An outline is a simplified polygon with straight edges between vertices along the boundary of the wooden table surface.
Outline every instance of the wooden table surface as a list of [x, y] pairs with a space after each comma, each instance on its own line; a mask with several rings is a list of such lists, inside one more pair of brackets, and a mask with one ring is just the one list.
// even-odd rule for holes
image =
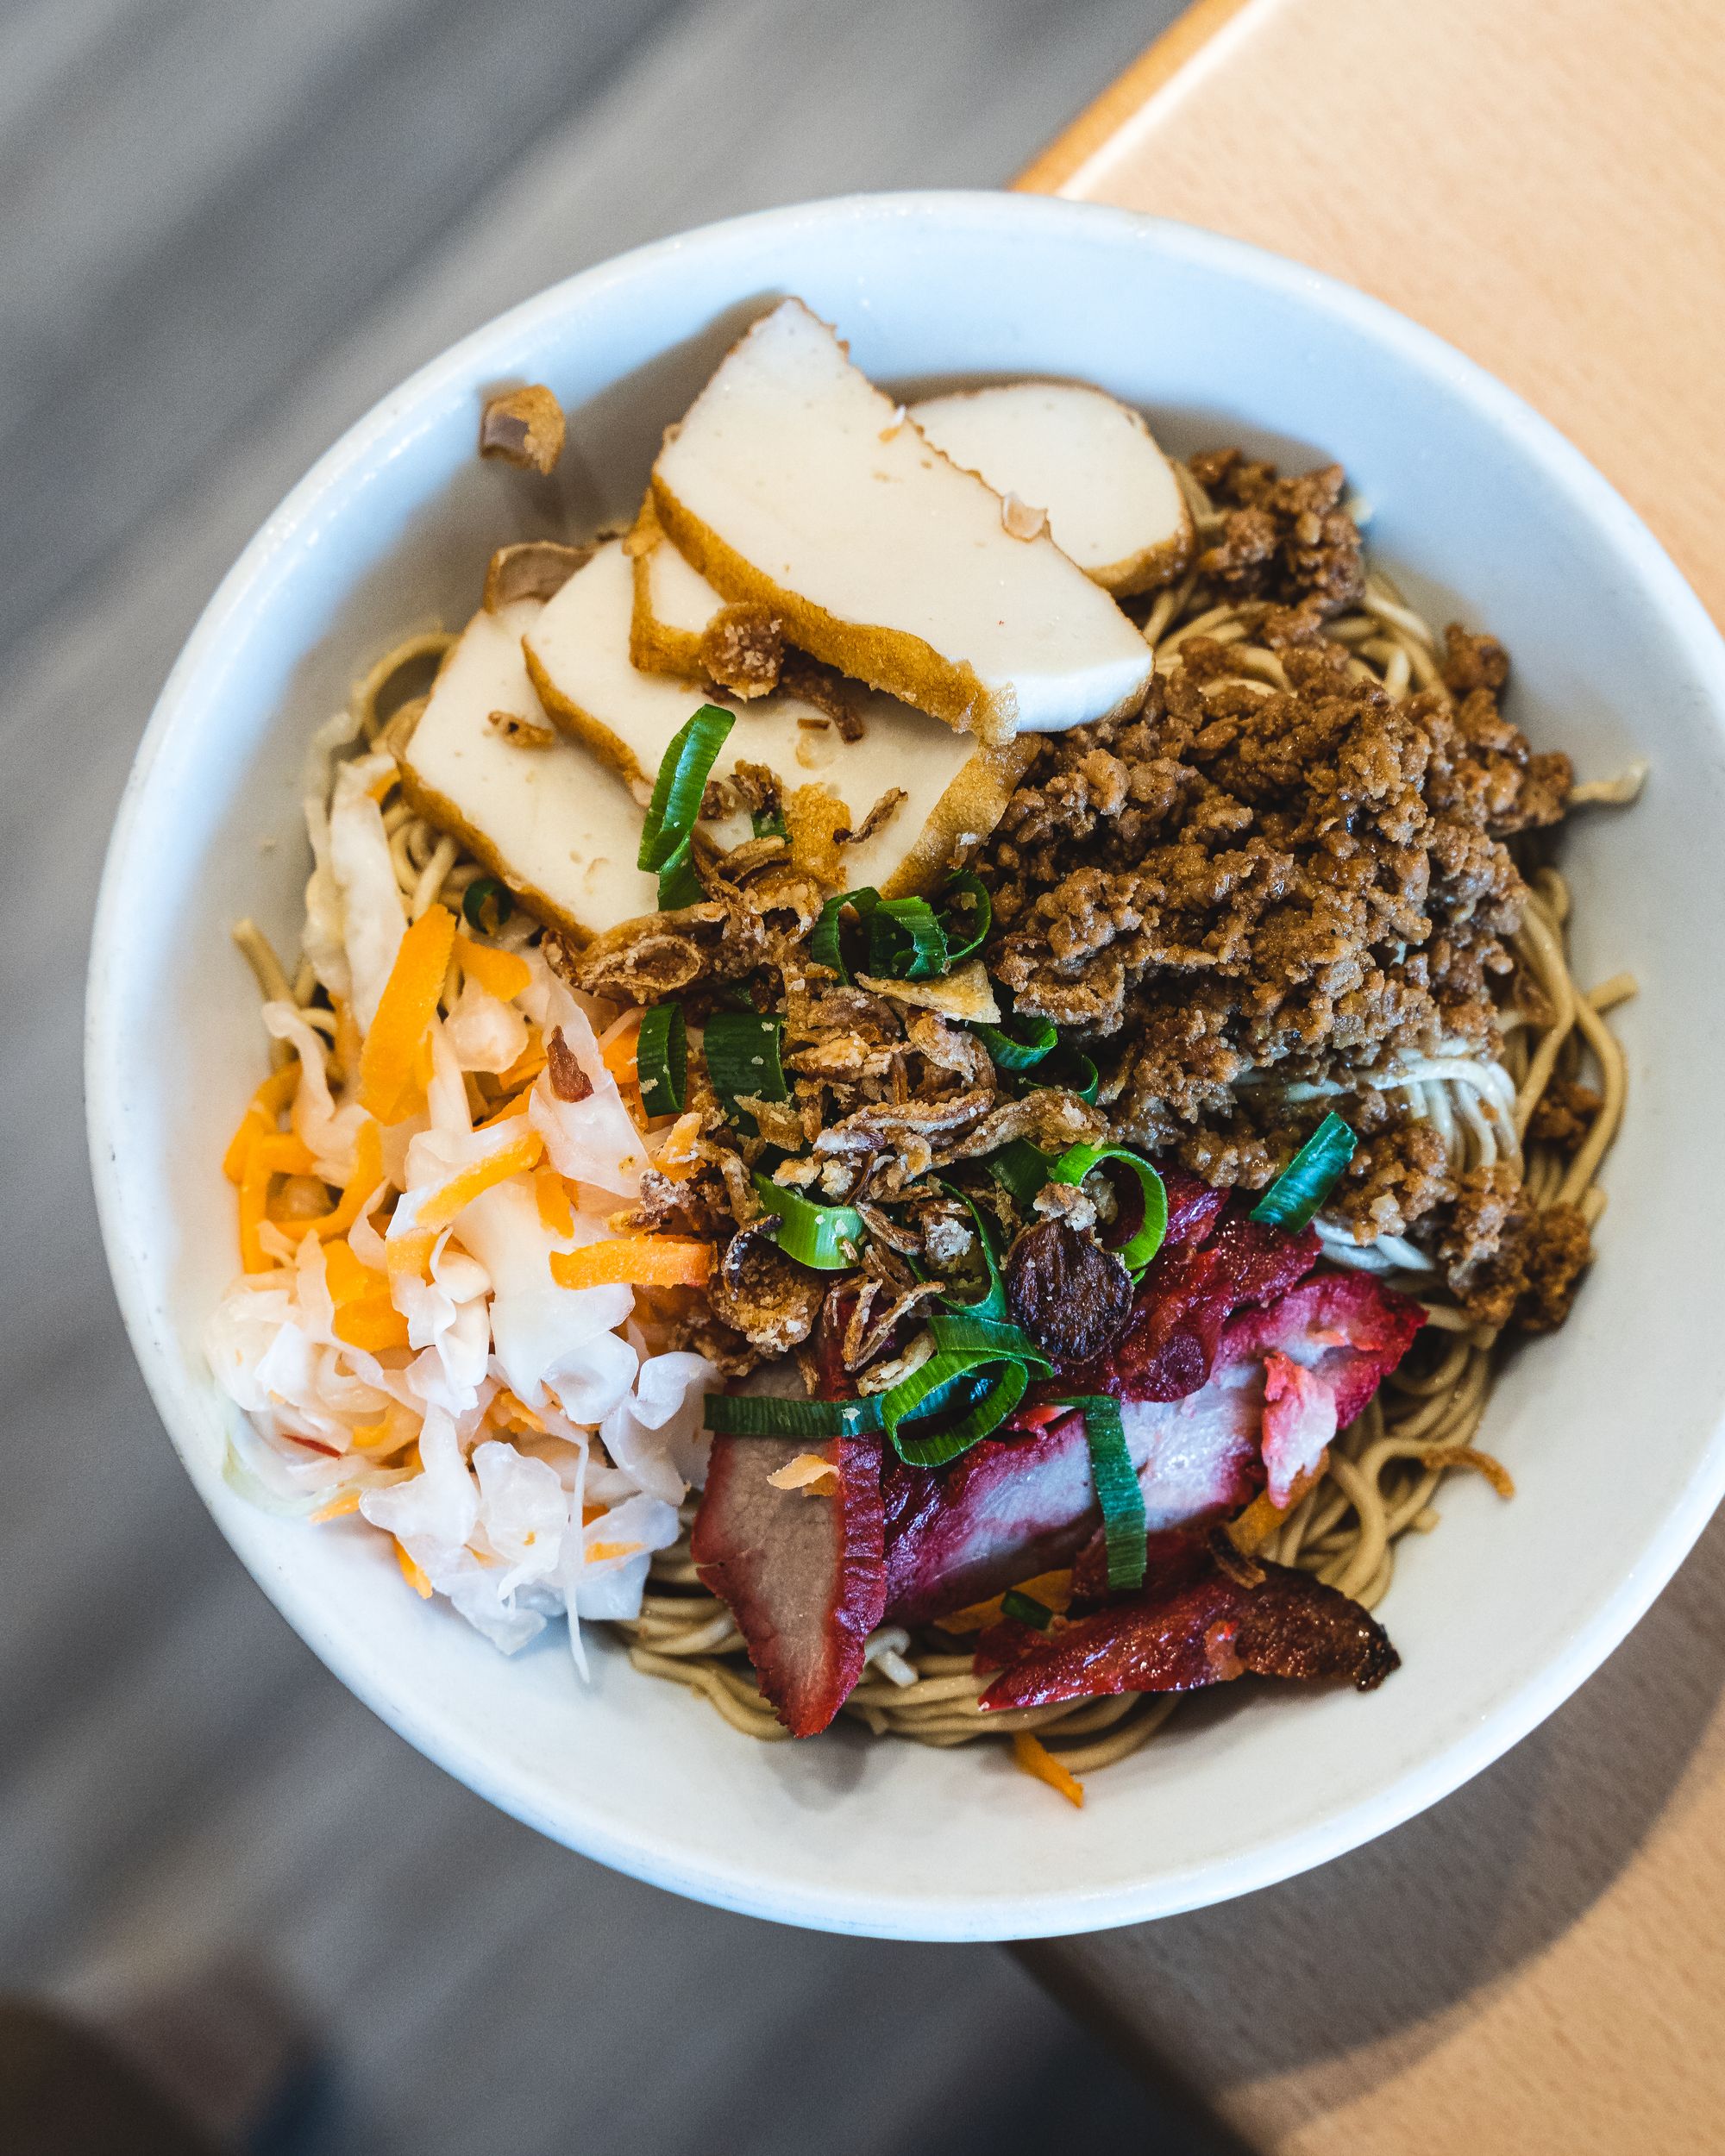
[[[1579, 1695], [1492, 1770], [1423, 1817], [1349, 1857], [1276, 1889], [1199, 1915], [1023, 1951], [1048, 1980], [1139, 2053], [1173, 2069], [1251, 2142], [1280, 2156], [1559, 2156], [1718, 2151], [1725, 2136], [1725, 1522], [1716, 1522], [1647, 1619]], [[1703, 0], [1203, 0], [1024, 175], [1020, 184], [1163, 214], [1251, 240], [1341, 277], [1401, 308], [1481, 361], [1564, 429], [1634, 504], [1725, 622], [1721, 453], [1725, 433], [1725, 10]]]

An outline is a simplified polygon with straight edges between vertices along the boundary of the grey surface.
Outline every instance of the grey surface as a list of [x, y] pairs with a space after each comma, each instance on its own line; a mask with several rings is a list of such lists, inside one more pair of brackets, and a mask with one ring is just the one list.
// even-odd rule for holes
[[1162, 2140], [1128, 2090], [1002, 1953], [896, 1946], [795, 1934], [685, 1905], [568, 1856], [458, 1789], [349, 1701], [274, 1616], [204, 1520], [157, 1426], [119, 1329], [96, 1236], [81, 1139], [78, 1030], [87, 927], [106, 830], [155, 690], [213, 585], [254, 525], [317, 454], [394, 379], [500, 306], [635, 241], [737, 210], [858, 187], [1001, 180], [1163, 26], [1172, 0], [13, 0], [0, 8], [0, 853], [8, 933], [0, 941], [0, 1145], [6, 1200], [0, 1275], [0, 1981], [85, 1998], [239, 1948], [287, 1981], [326, 2035], [334, 2089], [316, 2145], [335, 2150], [923, 2150], [1107, 2134], [1138, 2147]]

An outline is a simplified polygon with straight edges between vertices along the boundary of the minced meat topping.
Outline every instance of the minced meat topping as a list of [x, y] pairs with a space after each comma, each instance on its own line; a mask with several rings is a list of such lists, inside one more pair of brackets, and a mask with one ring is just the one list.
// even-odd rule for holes
[[[1510, 950], [1527, 896], [1515, 854], [1563, 814], [1572, 776], [1566, 756], [1536, 753], [1498, 708], [1509, 662], [1496, 641], [1452, 626], [1408, 692], [1396, 696], [1328, 630], [1345, 610], [1374, 606], [1339, 467], [1290, 478], [1227, 449], [1192, 460], [1211, 503], [1182, 605], [1193, 628], [1171, 639], [1136, 716], [1046, 739], [991, 837], [969, 857], [994, 908], [985, 964], [1019, 1018], [1050, 1018], [1101, 1070], [1098, 1104], [997, 1071], [978, 1034], [875, 983], [844, 987], [811, 958], [808, 937], [829, 891], [773, 836], [698, 861], [702, 903], [630, 924], [555, 962], [582, 989], [641, 1004], [679, 995], [693, 1019], [739, 998], [780, 1018], [787, 1100], [721, 1104], [693, 1059], [688, 1103], [701, 1128], [676, 1179], [648, 1173], [635, 1220], [728, 1244], [693, 1339], [733, 1373], [808, 1339], [823, 1293], [848, 1365], [870, 1390], [910, 1352], [935, 1281], [982, 1263], [966, 1194], [1012, 1239], [1033, 1235], [1064, 1263], [1096, 1224], [1084, 1188], [1020, 1213], [979, 1165], [1017, 1138], [1050, 1152], [1116, 1136], [1222, 1187], [1264, 1187], [1331, 1108], [1357, 1132], [1353, 1162], [1325, 1208], [1358, 1237], [1413, 1236], [1475, 1317], [1539, 1328], [1559, 1322], [1588, 1255], [1587, 1226], [1571, 1206], [1527, 1209], [1513, 1166], [1455, 1169], [1441, 1134], [1378, 1079], [1420, 1057], [1496, 1057], [1504, 1007], [1536, 1000]], [[752, 1174], [763, 1166], [817, 1202], [855, 1206], [868, 1229], [855, 1266], [819, 1288], [766, 1240]], [[1533, 1136], [1573, 1152], [1596, 1097], [1559, 1079], [1540, 1106]], [[827, 705], [825, 677], [794, 653], [770, 654], [781, 680]], [[775, 774], [743, 766], [731, 783], [753, 809], [777, 805]], [[1339, 630], [1358, 646], [1375, 628], [1357, 612]]]

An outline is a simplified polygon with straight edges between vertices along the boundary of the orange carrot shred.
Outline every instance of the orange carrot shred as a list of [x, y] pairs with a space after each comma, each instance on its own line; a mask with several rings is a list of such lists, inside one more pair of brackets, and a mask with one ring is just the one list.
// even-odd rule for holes
[[550, 1273], [558, 1284], [570, 1289], [613, 1284], [662, 1287], [702, 1286], [708, 1277], [712, 1257], [712, 1245], [700, 1241], [653, 1234], [638, 1234], [588, 1244], [568, 1253], [553, 1252], [549, 1258]]
[[526, 961], [518, 954], [474, 941], [458, 931], [454, 937], [454, 949], [465, 974], [500, 1001], [510, 1002], [529, 986], [533, 976]]
[[416, 1225], [422, 1230], [436, 1233], [451, 1223], [468, 1202], [498, 1184], [535, 1166], [544, 1147], [539, 1131], [525, 1127], [486, 1157], [459, 1171], [430, 1194], [419, 1206]]
[[408, 1583], [423, 1599], [430, 1599], [434, 1592], [430, 1581], [417, 1561], [397, 1538], [395, 1546], [398, 1565]]
[[1015, 1731], [1013, 1740], [1015, 1764], [1025, 1772], [1042, 1781], [1081, 1809], [1084, 1802], [1083, 1784], [1029, 1731]]
[[573, 1233], [574, 1214], [569, 1193], [561, 1175], [549, 1168], [541, 1168], [535, 1175], [535, 1192], [541, 1224], [550, 1232], [567, 1238]]
[[332, 1501], [310, 1515], [311, 1524], [320, 1524], [356, 1513], [361, 1501], [358, 1489], [350, 1488], [342, 1491]]
[[434, 905], [406, 930], [362, 1049], [360, 1063], [360, 1099], [372, 1114], [390, 1121], [416, 1076], [448, 972], [455, 932], [455, 917], [441, 905]]
[[336, 1312], [332, 1328], [337, 1338], [361, 1351], [373, 1354], [390, 1349], [411, 1346], [408, 1322], [386, 1293], [365, 1295], [342, 1306]]

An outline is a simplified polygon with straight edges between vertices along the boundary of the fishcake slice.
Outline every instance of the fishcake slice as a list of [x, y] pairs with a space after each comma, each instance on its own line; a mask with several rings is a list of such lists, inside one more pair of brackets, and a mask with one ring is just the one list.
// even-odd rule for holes
[[1191, 517], [1177, 478], [1140, 414], [1100, 390], [1077, 383], [1026, 380], [945, 395], [911, 405], [908, 416], [951, 461], [982, 478], [997, 493], [1017, 499], [1030, 517], [1043, 512], [1052, 540], [1092, 580], [1118, 596], [1143, 592], [1179, 577], [1190, 560], [1194, 537]]
[[580, 942], [657, 908], [657, 881], [636, 867], [644, 812], [624, 781], [549, 721], [523, 662], [522, 639], [543, 611], [543, 602], [525, 599], [474, 616], [443, 662], [424, 709], [392, 742], [407, 799], [428, 821], [455, 836], [537, 917]]
[[1097, 721], [1135, 710], [1149, 682], [1152, 661], [1141, 636], [1118, 606], [1043, 533], [1017, 536], [1008, 505], [978, 477], [951, 464], [852, 363], [834, 332], [794, 298], [762, 317], [730, 352], [680, 425], [669, 430], [652, 473], [652, 498], [660, 522], [681, 554], [726, 600], [765, 605], [797, 648], [988, 743]]
[[604, 544], [543, 609], [524, 636], [525, 661], [546, 710], [637, 790], [649, 787], [671, 737], [702, 702], [718, 703], [737, 714], [712, 775], [735, 782], [740, 765], [765, 768], [775, 776], [794, 856], [810, 872], [836, 884], [873, 887], [889, 897], [932, 889], [958, 853], [969, 850], [992, 830], [1035, 748], [1015, 741], [998, 749], [978, 746], [888, 696], [859, 693], [844, 722], [805, 699], [781, 692], [747, 702], [696, 681], [641, 670], [629, 658], [636, 586], [624, 541]]

